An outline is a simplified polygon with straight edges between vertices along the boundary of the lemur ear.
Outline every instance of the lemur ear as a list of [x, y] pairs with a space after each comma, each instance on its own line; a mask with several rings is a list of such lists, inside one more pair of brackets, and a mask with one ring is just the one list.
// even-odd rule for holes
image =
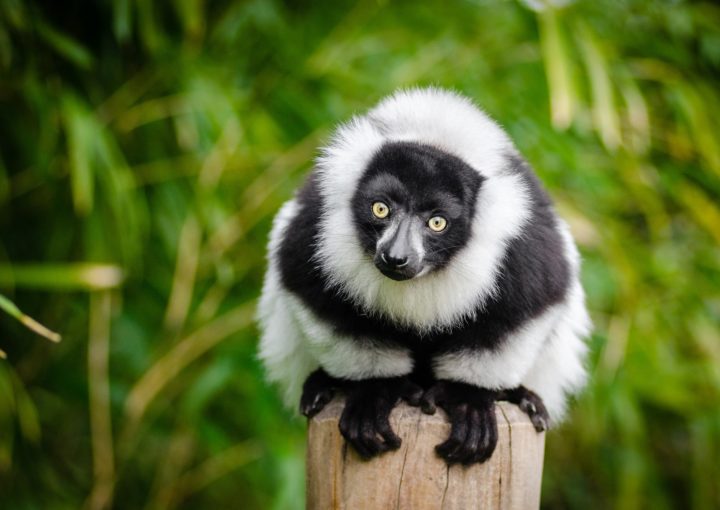
[[465, 177], [466, 182], [464, 183], [466, 192], [466, 200], [471, 201], [476, 197], [479, 190], [484, 181], [488, 178], [476, 171], [469, 173]]

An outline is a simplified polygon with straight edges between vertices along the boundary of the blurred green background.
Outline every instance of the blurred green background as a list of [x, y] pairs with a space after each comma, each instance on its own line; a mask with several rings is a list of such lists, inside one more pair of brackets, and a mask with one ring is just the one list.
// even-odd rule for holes
[[[543, 492], [544, 508], [720, 508], [720, 11], [713, 1], [477, 1], [300, 2], [205, 0], [128, 0], [78, 1], [0, 0], [0, 280], [0, 347], [8, 359], [0, 362], [0, 507], [9, 509], [62, 508], [302, 508], [304, 423], [282, 409], [275, 391], [265, 385], [255, 355], [257, 339], [253, 310], [264, 269], [264, 248], [272, 215], [301, 181], [333, 126], [401, 86], [437, 84], [467, 93], [503, 124], [547, 185], [573, 229], [585, 259], [583, 276], [596, 329], [591, 342], [591, 381], [564, 426], [548, 435]], [[22, 312], [62, 335], [60, 344], [46, 341], [16, 319], [52, 338]]]

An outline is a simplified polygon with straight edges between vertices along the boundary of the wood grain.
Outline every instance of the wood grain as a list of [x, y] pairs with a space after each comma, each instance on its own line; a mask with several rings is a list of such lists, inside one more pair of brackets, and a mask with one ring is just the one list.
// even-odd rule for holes
[[499, 442], [492, 458], [483, 464], [466, 467], [458, 465], [449, 467], [434, 452], [435, 446], [447, 438], [450, 427], [442, 410], [430, 417], [419, 410], [401, 403], [391, 414], [391, 424], [403, 441], [401, 448], [368, 461], [364, 460], [348, 447], [338, 430], [338, 421], [344, 404], [337, 398], [309, 422], [307, 458], [307, 510], [356, 509], [380, 510], [389, 509], [535, 509], [539, 508], [545, 434], [536, 432], [526, 415], [509, 403], [499, 403], [496, 411], [498, 424]]

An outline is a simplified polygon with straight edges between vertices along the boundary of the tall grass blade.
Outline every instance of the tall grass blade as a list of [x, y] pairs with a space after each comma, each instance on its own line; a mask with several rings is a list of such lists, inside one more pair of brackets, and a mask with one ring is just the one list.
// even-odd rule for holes
[[0, 287], [14, 287], [49, 290], [62, 290], [66, 291], [79, 290], [98, 290], [115, 288], [121, 285], [126, 277], [121, 267], [111, 264], [83, 263], [65, 264], [0, 264]]
[[594, 124], [605, 146], [609, 149], [615, 149], [620, 145], [621, 139], [619, 116], [615, 103], [614, 94], [614, 85], [611, 77], [612, 73], [607, 59], [598, 41], [586, 24], [579, 22], [576, 34], [587, 71], [592, 95], [592, 111]]
[[129, 393], [125, 405], [125, 413], [128, 425], [127, 430], [133, 431], [144, 415], [148, 407], [168, 383], [190, 364], [229, 336], [249, 326], [253, 321], [254, 303], [245, 303], [218, 317], [211, 322], [201, 327], [183, 339], [153, 364], [134, 385]]
[[[24, 313], [11, 301], [0, 293], [0, 308], [23, 324], [27, 328], [41, 336], [53, 342], [59, 342], [61, 339], [61, 335], [49, 329]], [[1, 357], [5, 358], [6, 354], [2, 351]]]
[[101, 510], [110, 508], [112, 504], [115, 479], [115, 465], [113, 441], [111, 412], [109, 366], [111, 310], [112, 300], [111, 291], [107, 290], [90, 294], [90, 318], [87, 363], [88, 367], [90, 428], [93, 458], [93, 471], [94, 479], [92, 489], [85, 506], [89, 510]]
[[560, 26], [559, 13], [551, 8], [547, 8], [538, 13], [541, 47], [550, 96], [551, 117], [553, 125], [559, 129], [567, 129], [573, 121], [577, 101], [572, 80], [572, 64], [566, 40]]

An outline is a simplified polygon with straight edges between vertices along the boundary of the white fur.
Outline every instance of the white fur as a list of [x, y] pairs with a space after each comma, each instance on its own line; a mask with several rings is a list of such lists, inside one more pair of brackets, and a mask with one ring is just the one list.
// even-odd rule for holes
[[[493, 292], [498, 267], [508, 241], [519, 233], [528, 216], [529, 198], [521, 177], [504, 171], [506, 163], [504, 156], [512, 150], [512, 144], [502, 130], [467, 99], [456, 94], [436, 89], [416, 89], [398, 93], [383, 101], [366, 116], [357, 117], [340, 127], [318, 161], [324, 205], [318, 248], [318, 260], [331, 282], [369, 314], [379, 314], [426, 332], [450, 327], [469, 318]], [[373, 155], [387, 141], [411, 140], [435, 146], [461, 158], [488, 179], [481, 185], [472, 230], [473, 241], [458, 252], [446, 268], [403, 282], [394, 281], [382, 275], [362, 249], [353, 227], [351, 201], [359, 180]]]
[[541, 396], [554, 422], [560, 421], [564, 415], [567, 395], [577, 393], [583, 386], [587, 377], [584, 362], [587, 352], [587, 346], [584, 340], [590, 333], [592, 325], [585, 303], [585, 296], [579, 280], [580, 256], [565, 221], [559, 220], [558, 228], [563, 238], [565, 256], [570, 263], [571, 273], [571, 286], [565, 298], [565, 312], [536, 359], [532, 367], [523, 379], [523, 384]]
[[359, 380], [375, 377], [389, 377], [409, 374], [413, 368], [412, 357], [407, 349], [384, 347], [375, 345], [368, 339], [368, 343], [363, 343], [362, 339], [345, 337], [336, 333], [332, 326], [317, 318], [313, 312], [302, 304], [297, 298], [292, 297], [289, 301], [294, 314], [302, 331], [307, 349], [330, 376]]
[[280, 385], [285, 403], [290, 407], [297, 407], [305, 378], [318, 366], [317, 360], [312, 357], [305, 344], [300, 328], [288, 302], [289, 294], [282, 286], [280, 279], [280, 271], [277, 264], [277, 252], [280, 246], [282, 233], [297, 212], [298, 207], [295, 200], [287, 201], [275, 217], [268, 247], [268, 266], [258, 308], [258, 317], [261, 332], [259, 356], [264, 363], [269, 380]]
[[583, 339], [590, 333], [591, 323], [584, 304], [584, 295], [579, 282], [575, 282], [566, 300], [566, 310], [538, 354], [531, 368], [523, 378], [522, 384], [537, 393], [543, 400], [553, 423], [560, 422], [565, 412], [567, 395], [575, 393], [581, 389], [586, 379], [586, 371], [583, 363], [588, 349]]
[[509, 335], [501, 348], [496, 351], [488, 350], [464, 350], [453, 352], [437, 357], [433, 364], [435, 374], [437, 378], [464, 382], [481, 387], [494, 389], [513, 388], [521, 384], [524, 376], [528, 372], [541, 348], [554, 329], [565, 310], [565, 306], [559, 305], [550, 308], [537, 317], [524, 323]]

